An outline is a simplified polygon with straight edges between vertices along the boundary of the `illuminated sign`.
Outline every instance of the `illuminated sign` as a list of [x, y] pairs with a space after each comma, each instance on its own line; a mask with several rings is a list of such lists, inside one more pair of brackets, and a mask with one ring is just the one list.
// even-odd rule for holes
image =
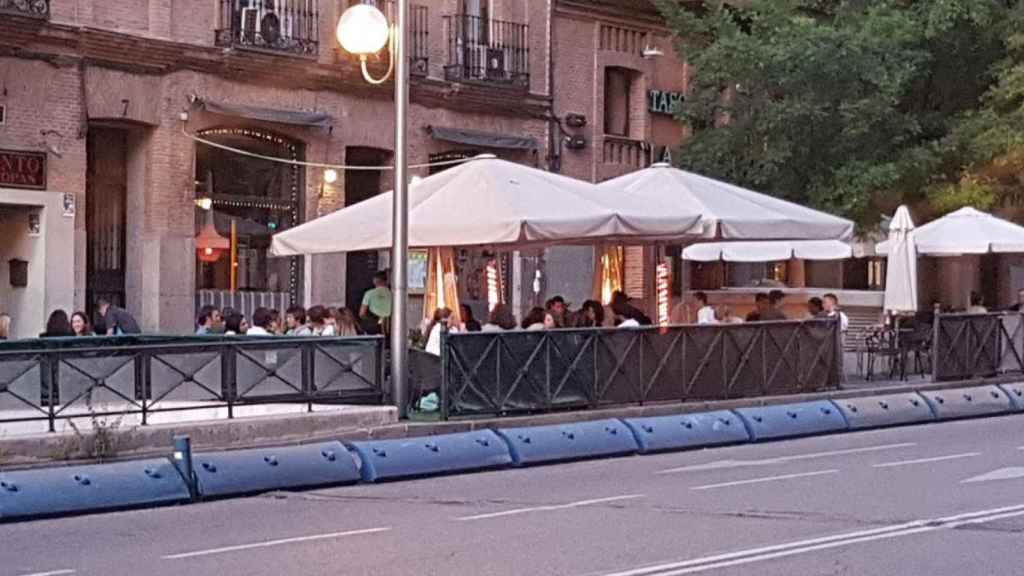
[[46, 154], [41, 152], [33, 152], [6, 150], [0, 150], [0, 187], [20, 188], [42, 190], [46, 188]]
[[677, 113], [684, 99], [684, 94], [680, 92], [653, 90], [648, 90], [648, 108], [651, 113], [673, 115]]
[[500, 302], [500, 286], [498, 265], [496, 260], [491, 260], [487, 262], [486, 271], [487, 294], [488, 310], [493, 310], [496, 305]]
[[656, 268], [656, 290], [657, 324], [660, 326], [668, 326], [670, 322], [671, 276], [671, 268], [669, 262], [660, 262]]

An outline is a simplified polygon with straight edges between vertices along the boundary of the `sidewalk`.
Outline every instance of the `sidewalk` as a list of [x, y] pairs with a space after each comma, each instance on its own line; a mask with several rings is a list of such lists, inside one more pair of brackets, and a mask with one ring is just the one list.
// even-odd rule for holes
[[915, 391], [937, 390], [1015, 381], [1020, 378], [1006, 378], [938, 383], [917, 378], [906, 381], [849, 382], [840, 390], [816, 393], [681, 403], [667, 403], [497, 418], [481, 418], [440, 421], [435, 413], [414, 415], [409, 421], [398, 421], [396, 408], [389, 406], [315, 406], [312, 413], [305, 413], [306, 405], [289, 405], [285, 410], [292, 412], [213, 420], [155, 424], [144, 426], [123, 424], [115, 428], [92, 431], [36, 434], [0, 437], [0, 466], [28, 467], [62, 461], [66, 462], [128, 459], [169, 453], [174, 435], [189, 434], [196, 452], [303, 443], [324, 440], [348, 441], [423, 436], [470, 431], [484, 428], [537, 426], [599, 419], [656, 416], [826, 399], [838, 399]]

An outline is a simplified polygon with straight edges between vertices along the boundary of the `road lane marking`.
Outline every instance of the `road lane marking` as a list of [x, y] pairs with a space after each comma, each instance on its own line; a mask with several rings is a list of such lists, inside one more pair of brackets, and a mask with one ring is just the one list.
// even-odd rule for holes
[[161, 556], [162, 560], [175, 560], [206, 556], [254, 549], [263, 548], [314, 541], [341, 538], [351, 536], [363, 535], [390, 531], [391, 527], [374, 528], [312, 535], [260, 542], [217, 548]]
[[1009, 467], [996, 470], [961, 481], [961, 484], [1014, 479], [1024, 477], [1024, 467]]
[[603, 576], [673, 576], [802, 553], [857, 543], [942, 529], [956, 528], [963, 525], [978, 524], [1013, 517], [1024, 516], [1024, 504], [966, 513], [930, 520], [920, 520], [889, 526], [808, 539], [686, 560], [604, 574]]
[[762, 483], [800, 478], [834, 474], [838, 473], [837, 469], [826, 470], [811, 472], [765, 477], [735, 481], [703, 485], [689, 488], [692, 490], [704, 490], [743, 485]]
[[70, 569], [62, 569], [60, 570], [56, 570], [43, 572], [39, 572], [20, 575], [23, 576], [63, 576], [73, 574], [77, 571]]
[[917, 443], [897, 443], [893, 444], [871, 446], [822, 452], [800, 454], [757, 460], [730, 460], [713, 462], [705, 464], [692, 465], [667, 469], [655, 472], [655, 474], [669, 474], [683, 472], [713, 470], [753, 466], [771, 465], [795, 461], [806, 460], [853, 454], [866, 453], [914, 447]]
[[873, 465], [874, 468], [886, 468], [937, 462], [974, 457], [980, 455], [980, 451], [935, 457], [883, 463]]
[[645, 496], [642, 494], [627, 495], [595, 499], [579, 501], [566, 504], [556, 505], [549, 505], [526, 508], [515, 509], [456, 518], [456, 520], [463, 521], [471, 521], [502, 517], [544, 511], [551, 511], [569, 509], [606, 503], [641, 498]]

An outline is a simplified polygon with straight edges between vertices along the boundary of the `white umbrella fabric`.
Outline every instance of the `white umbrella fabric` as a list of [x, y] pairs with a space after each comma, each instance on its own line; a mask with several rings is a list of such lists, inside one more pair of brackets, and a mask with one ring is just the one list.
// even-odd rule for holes
[[[913, 235], [918, 255], [941, 256], [952, 256], [972, 254], [1001, 253], [1024, 253], [1024, 227], [969, 207], [965, 207], [915, 229]], [[887, 255], [894, 245], [891, 239], [877, 245], [878, 254]]]
[[[693, 208], [681, 209], [671, 214], [652, 212], [627, 201], [603, 195], [590, 183], [484, 155], [420, 181], [409, 189], [409, 247], [474, 246], [514, 246], [593, 242], [597, 240], [631, 241], [654, 238], [687, 239], [701, 215]], [[271, 253], [277, 256], [332, 253], [388, 248], [391, 244], [392, 226], [392, 193], [388, 192], [277, 234], [272, 240]]]
[[917, 271], [917, 250], [915, 243], [914, 225], [906, 206], [900, 206], [890, 224], [889, 232], [886, 281], [884, 299], [884, 311], [893, 313], [916, 312], [918, 308]]
[[625, 198], [636, 205], [656, 214], [689, 214], [696, 211], [701, 214], [700, 227], [693, 231], [699, 238], [737, 240], [846, 240], [852, 237], [855, 225], [852, 221], [713, 179], [674, 168], [663, 162], [647, 168], [601, 183], [598, 187], [611, 198]]
[[852, 245], [838, 240], [768, 240], [760, 241], [711, 242], [693, 244], [683, 249], [682, 256], [684, 260], [707, 262], [717, 261], [736, 262], [761, 262], [780, 261], [792, 259], [813, 260], [839, 260], [853, 257]]

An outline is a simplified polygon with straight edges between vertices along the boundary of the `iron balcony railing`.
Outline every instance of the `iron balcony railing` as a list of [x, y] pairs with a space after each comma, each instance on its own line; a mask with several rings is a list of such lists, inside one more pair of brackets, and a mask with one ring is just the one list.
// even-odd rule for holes
[[311, 410], [313, 403], [379, 403], [383, 401], [384, 340], [380, 337], [319, 338], [315, 337], [117, 337], [67, 338], [10, 342], [0, 345], [0, 424], [44, 422], [52, 433], [58, 421], [119, 417], [146, 425], [159, 413], [226, 408], [228, 418], [233, 417], [235, 407], [247, 404], [286, 403], [308, 404]]
[[529, 27], [525, 24], [490, 19], [463, 14], [445, 16], [448, 59], [445, 69], [446, 78], [451, 81], [475, 81], [529, 87]]
[[0, 0], [0, 14], [9, 14], [44, 19], [48, 19], [50, 14], [50, 0]]
[[[711, 400], [817, 391], [839, 387], [842, 371], [842, 344], [838, 323], [830, 319], [728, 325], [655, 327], [639, 329], [579, 329], [443, 334], [440, 383], [417, 377], [414, 382], [428, 382], [415, 392], [420, 395], [435, 387], [440, 392], [442, 417], [483, 414], [498, 415], [656, 402], [678, 402], [686, 400]], [[429, 371], [429, 364], [423, 361], [419, 369]]]
[[319, 43], [319, 2], [315, 0], [220, 0], [220, 29], [216, 30], [215, 42], [218, 46], [254, 48], [300, 55], [317, 56]]

